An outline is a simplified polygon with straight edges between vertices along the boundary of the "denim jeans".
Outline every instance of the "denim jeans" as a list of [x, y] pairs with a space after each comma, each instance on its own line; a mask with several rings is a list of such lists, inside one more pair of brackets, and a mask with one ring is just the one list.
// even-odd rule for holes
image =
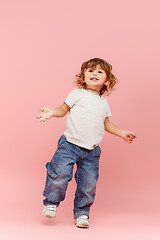
[[98, 179], [99, 173], [99, 159], [101, 154], [101, 150], [99, 146], [97, 146], [92, 150], [85, 149], [67, 141], [63, 133], [58, 142], [57, 149], [51, 161], [46, 163], [47, 172], [45, 188], [42, 194], [46, 197], [43, 201], [43, 205], [54, 204], [59, 205], [61, 201], [65, 200], [66, 189], [67, 191], [68, 182], [72, 180], [73, 174], [73, 167], [76, 162], [77, 168], [75, 175], [75, 179], [77, 184], [77, 188], [75, 193], [73, 215], [74, 213], [74, 219], [82, 215], [86, 215], [89, 217], [90, 208], [93, 203], [95, 197], [96, 185]]

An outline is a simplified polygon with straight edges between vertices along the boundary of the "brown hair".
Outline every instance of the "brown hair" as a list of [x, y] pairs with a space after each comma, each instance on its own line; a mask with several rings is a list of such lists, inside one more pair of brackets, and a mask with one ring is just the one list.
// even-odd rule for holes
[[102, 59], [98, 58], [94, 58], [84, 62], [81, 67], [81, 72], [77, 75], [76, 76], [76, 80], [75, 82], [79, 88], [86, 88], [85, 77], [85, 70], [87, 70], [89, 68], [94, 68], [97, 66], [95, 65], [100, 65], [101, 67], [105, 72], [107, 76], [107, 80], [108, 84], [107, 86], [104, 84], [100, 91], [100, 95], [101, 95], [105, 94], [110, 95], [111, 91], [114, 90], [113, 88], [116, 83], [118, 83], [118, 79], [111, 73], [112, 67], [109, 63]]

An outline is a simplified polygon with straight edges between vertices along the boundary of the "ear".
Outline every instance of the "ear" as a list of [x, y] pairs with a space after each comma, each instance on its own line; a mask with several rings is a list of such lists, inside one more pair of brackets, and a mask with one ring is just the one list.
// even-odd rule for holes
[[109, 86], [109, 81], [108, 78], [104, 84], [108, 89]]

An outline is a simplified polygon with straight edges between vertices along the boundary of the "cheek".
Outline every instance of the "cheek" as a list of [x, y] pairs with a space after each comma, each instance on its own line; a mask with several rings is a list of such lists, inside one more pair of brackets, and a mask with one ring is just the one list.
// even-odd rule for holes
[[91, 79], [90, 78], [89, 74], [86, 74], [85, 76], [85, 80]]
[[103, 80], [106, 82], [107, 80], [107, 76], [104, 76]]

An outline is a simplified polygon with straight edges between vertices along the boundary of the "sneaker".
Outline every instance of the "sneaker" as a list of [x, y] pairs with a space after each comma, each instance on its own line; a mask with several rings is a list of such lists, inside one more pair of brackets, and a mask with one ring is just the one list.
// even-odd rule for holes
[[88, 216], [84, 215], [83, 215], [79, 217], [75, 220], [75, 222], [76, 226], [82, 228], [88, 228], [89, 227], [89, 223]]
[[46, 205], [48, 206], [44, 206], [43, 212], [43, 216], [50, 218], [54, 218], [56, 215], [56, 210], [57, 206], [55, 205]]

